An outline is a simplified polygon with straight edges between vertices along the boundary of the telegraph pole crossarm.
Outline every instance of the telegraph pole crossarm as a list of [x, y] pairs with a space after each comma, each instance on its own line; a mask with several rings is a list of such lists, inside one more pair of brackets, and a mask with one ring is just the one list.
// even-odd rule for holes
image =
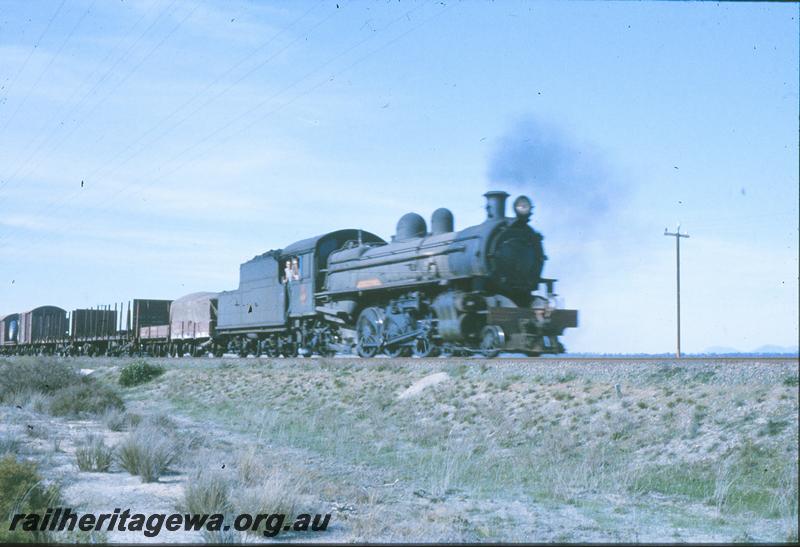
[[675, 233], [670, 233], [666, 227], [663, 235], [668, 236], [675, 237], [676, 243], [676, 277], [677, 299], [677, 340], [676, 357], [681, 358], [681, 340], [680, 317], [680, 238], [690, 238], [689, 234], [684, 234], [680, 233], [680, 223], [678, 225]]

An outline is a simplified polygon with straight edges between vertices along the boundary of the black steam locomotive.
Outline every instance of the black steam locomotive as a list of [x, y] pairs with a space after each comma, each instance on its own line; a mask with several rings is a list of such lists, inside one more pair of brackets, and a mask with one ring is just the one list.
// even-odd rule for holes
[[[30, 353], [37, 348], [59, 353], [186, 355], [234, 353], [261, 356], [328, 355], [355, 350], [362, 358], [382, 353], [393, 357], [474, 354], [493, 357], [503, 350], [535, 355], [565, 351], [558, 338], [567, 327], [577, 327], [577, 311], [555, 308], [554, 280], [541, 277], [545, 258], [541, 235], [528, 225], [533, 206], [528, 198], [520, 195], [513, 203], [514, 217], [505, 217], [506, 192], [486, 192], [487, 218], [483, 223], [455, 232], [452, 212], [442, 208], [433, 212], [430, 233], [422, 216], [410, 212], [401, 218], [390, 243], [365, 230], [345, 229], [299, 241], [285, 248], [266, 252], [241, 265], [239, 289], [218, 293], [198, 293], [173, 301], [135, 301], [133, 317], [129, 308], [126, 328], [115, 310], [75, 310], [71, 323], [61, 308], [57, 317], [49, 319], [46, 343], [31, 340], [8, 340], [8, 325], [0, 321], [0, 346], [7, 353]], [[94, 336], [102, 318], [86, 312], [104, 313], [102, 336]], [[139, 315], [142, 304], [158, 312]]]
[[527, 224], [532, 211], [531, 201], [523, 196], [514, 200], [514, 218], [505, 217], [506, 192], [487, 192], [486, 221], [460, 231], [454, 231], [453, 216], [446, 208], [433, 212], [430, 233], [422, 216], [410, 212], [400, 219], [391, 243], [363, 230], [342, 230], [297, 242], [284, 249], [270, 251], [241, 265], [239, 290], [219, 294], [215, 344], [218, 349], [265, 355], [318, 353], [323, 355], [354, 347], [361, 357], [372, 357], [381, 351], [391, 356], [429, 356], [439, 353], [481, 353], [491, 357], [502, 351], [523, 352], [530, 355], [565, 351], [558, 338], [565, 328], [577, 326], [577, 311], [554, 308], [553, 280], [540, 277], [545, 258], [541, 236]]

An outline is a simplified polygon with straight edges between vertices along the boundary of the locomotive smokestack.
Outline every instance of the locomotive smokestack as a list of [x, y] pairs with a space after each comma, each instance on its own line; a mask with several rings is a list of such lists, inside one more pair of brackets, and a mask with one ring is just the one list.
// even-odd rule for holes
[[503, 191], [490, 191], [484, 194], [486, 200], [487, 220], [497, 220], [505, 217], [505, 204], [506, 200], [509, 196], [509, 194]]

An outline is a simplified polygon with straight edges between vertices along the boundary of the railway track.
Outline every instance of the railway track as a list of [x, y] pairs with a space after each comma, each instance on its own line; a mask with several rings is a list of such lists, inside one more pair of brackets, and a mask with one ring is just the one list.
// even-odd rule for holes
[[664, 362], [666, 361], [678, 363], [683, 362], [704, 362], [713, 361], [734, 362], [751, 361], [755, 360], [762, 361], [796, 362], [800, 360], [799, 356], [755, 356], [739, 356], [735, 357], [723, 356], [718, 357], [714, 356], [707, 357], [693, 356], [677, 358], [678, 357], [637, 357], [633, 356], [615, 357], [557, 357], [559, 356], [538, 358], [543, 361], [550, 360], [556, 360], [562, 362], [579, 362], [592, 361], [613, 362], [617, 361], [622, 362]]

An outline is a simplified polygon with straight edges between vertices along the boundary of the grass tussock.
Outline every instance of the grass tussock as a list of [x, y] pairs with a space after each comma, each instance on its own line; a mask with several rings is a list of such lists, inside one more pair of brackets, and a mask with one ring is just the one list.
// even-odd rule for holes
[[102, 417], [102, 421], [110, 431], [119, 432], [131, 429], [136, 427], [142, 422], [142, 417], [137, 414], [128, 412], [121, 409], [112, 407], [108, 409]]
[[[247, 513], [252, 514], [280, 514], [293, 515], [302, 508], [303, 512], [312, 511], [305, 493], [309, 486], [307, 481], [293, 476], [282, 468], [269, 466], [252, 449], [240, 455], [236, 465], [222, 469], [216, 468], [210, 469], [212, 464], [208, 462], [202, 463], [190, 476], [184, 488], [184, 494], [177, 506], [178, 510], [194, 513], [221, 514], [226, 515]], [[238, 539], [212, 533], [207, 539], [216, 542], [225, 542]]]
[[185, 485], [183, 498], [179, 506], [179, 510], [197, 514], [228, 514], [234, 509], [231, 500], [231, 492], [234, 482], [230, 472], [215, 469], [211, 471], [195, 470]]
[[117, 457], [121, 467], [133, 475], [137, 475], [141, 477], [142, 482], [156, 482], [168, 469], [178, 456], [179, 450], [174, 439], [163, 430], [149, 425], [145, 425], [137, 428], [128, 435], [117, 447]]
[[9, 454], [17, 454], [21, 446], [21, 441], [18, 437], [8, 433], [0, 433], [0, 458], [1, 458]]
[[76, 463], [81, 471], [98, 472], [106, 472], [110, 469], [113, 458], [113, 449], [105, 444], [102, 438], [96, 435], [88, 435], [77, 447], [75, 453]]
[[[196, 514], [222, 514], [228, 518], [233, 514], [232, 493], [235, 483], [232, 479], [230, 471], [215, 469], [210, 471], [197, 469], [190, 476], [184, 488], [184, 495], [177, 505], [178, 511]], [[241, 534], [232, 530], [224, 531], [214, 531], [202, 530], [202, 536], [205, 543], [242, 543]]]
[[148, 382], [160, 376], [165, 372], [164, 368], [158, 365], [153, 365], [145, 361], [137, 361], [124, 367], [120, 373], [119, 384], [124, 387], [130, 387], [140, 385]]

